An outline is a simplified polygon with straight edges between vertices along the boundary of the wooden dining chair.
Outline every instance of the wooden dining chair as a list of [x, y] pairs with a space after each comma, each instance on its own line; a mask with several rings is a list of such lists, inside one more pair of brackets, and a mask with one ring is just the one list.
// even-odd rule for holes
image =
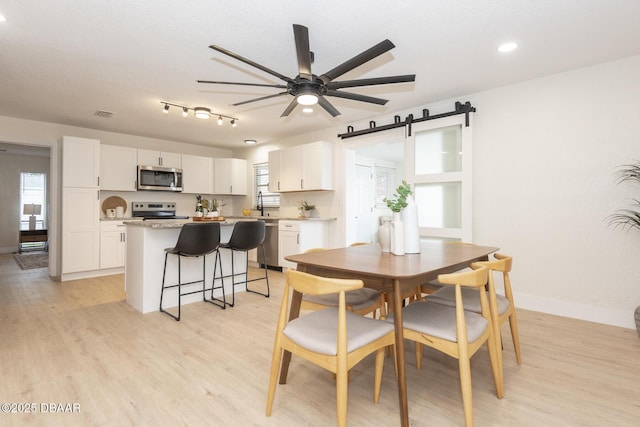
[[[362, 280], [325, 278], [290, 269], [285, 272], [285, 286], [278, 319], [271, 367], [267, 403], [266, 416], [271, 415], [283, 351], [288, 351], [336, 374], [336, 394], [338, 426], [346, 426], [347, 417], [348, 371], [365, 357], [375, 352], [374, 389], [374, 402], [378, 403], [379, 399], [384, 359], [384, 348], [395, 343], [394, 327], [392, 323], [361, 316], [347, 310], [345, 293], [364, 287]], [[291, 290], [310, 295], [324, 295], [334, 293], [339, 295], [339, 307], [333, 307], [308, 313], [294, 319], [289, 319]]]
[[[385, 319], [387, 314], [384, 296], [378, 291], [370, 288], [362, 287], [362, 288], [347, 292], [345, 293], [347, 309], [356, 313], [364, 316], [371, 313], [373, 318], [376, 318], [376, 312], [379, 311], [379, 318]], [[332, 307], [338, 307], [338, 294], [327, 294], [325, 295], [305, 295], [302, 300], [301, 309], [308, 310], [317, 310]], [[311, 253], [326, 250], [325, 248], [311, 248], [304, 253]]]
[[[501, 357], [492, 325], [490, 303], [484, 288], [488, 280], [488, 267], [481, 267], [477, 269], [465, 272], [439, 275], [437, 280], [444, 285], [451, 285], [455, 295], [455, 307], [431, 302], [428, 297], [425, 301], [417, 301], [403, 308], [404, 339], [416, 341], [416, 365], [420, 370], [421, 366], [423, 344], [458, 359], [461, 391], [466, 426], [473, 426], [470, 358], [486, 343], [488, 350], [497, 398], [502, 398], [504, 394]], [[462, 295], [463, 288], [478, 293], [481, 307], [481, 314], [464, 310]]]
[[[471, 268], [487, 267], [490, 271], [489, 282], [489, 298], [496, 298], [495, 306], [497, 312], [492, 314], [492, 318], [497, 339], [500, 340], [500, 333], [501, 327], [508, 319], [517, 363], [522, 364], [517, 320], [513, 294], [509, 274], [512, 268], [512, 257], [502, 254], [495, 253], [494, 256], [495, 260], [475, 262], [471, 264]], [[447, 287], [439, 290], [427, 296], [429, 301], [453, 306], [455, 303], [455, 294], [453, 288]], [[478, 313], [482, 312], [481, 310], [479, 294], [469, 289], [463, 289], [462, 295], [465, 309]], [[504, 288], [504, 295], [498, 294], [495, 289], [495, 282], [493, 276], [494, 272], [502, 272]]]

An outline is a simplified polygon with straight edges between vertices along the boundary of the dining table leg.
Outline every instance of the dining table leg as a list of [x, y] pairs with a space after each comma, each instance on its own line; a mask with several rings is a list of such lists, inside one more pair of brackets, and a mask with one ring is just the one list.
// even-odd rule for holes
[[405, 358], [403, 328], [402, 305], [402, 296], [400, 282], [397, 278], [394, 282], [393, 303], [395, 335], [396, 359], [399, 401], [401, 416], [401, 425], [404, 427], [409, 427], [407, 392]]

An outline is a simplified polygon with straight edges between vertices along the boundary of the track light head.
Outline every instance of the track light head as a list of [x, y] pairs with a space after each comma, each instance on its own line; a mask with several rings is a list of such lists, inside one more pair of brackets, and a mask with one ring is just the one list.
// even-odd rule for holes
[[186, 118], [188, 115], [188, 109], [187, 107], [183, 107], [183, 109], [182, 116]]
[[163, 110], [164, 113], [167, 114], [168, 114], [170, 106], [168, 105], [170, 104], [165, 104]]
[[222, 116], [219, 116], [217, 121], [218, 125], [222, 125], [223, 123], [223, 121]]
[[237, 125], [235, 119], [232, 119], [230, 123], [231, 123], [231, 126], [235, 128]]

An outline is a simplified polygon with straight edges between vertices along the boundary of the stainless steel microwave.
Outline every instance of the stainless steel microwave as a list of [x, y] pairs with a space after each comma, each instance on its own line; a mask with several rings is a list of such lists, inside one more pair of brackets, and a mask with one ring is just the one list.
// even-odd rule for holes
[[138, 165], [137, 188], [139, 190], [170, 191], [178, 192], [182, 192], [182, 169], [162, 167], [158, 166], [148, 166]]

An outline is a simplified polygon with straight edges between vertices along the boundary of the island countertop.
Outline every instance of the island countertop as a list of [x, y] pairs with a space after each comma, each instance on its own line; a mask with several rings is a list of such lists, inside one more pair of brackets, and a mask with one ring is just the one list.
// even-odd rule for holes
[[223, 221], [215, 221], [209, 220], [195, 221], [190, 218], [188, 219], [167, 219], [157, 220], [139, 221], [141, 220], [124, 221], [124, 225], [132, 226], [150, 228], [161, 228], [165, 229], [180, 228], [187, 223], [218, 223], [222, 226], [234, 225], [237, 221], [247, 221], [256, 220], [250, 218], [246, 219], [232, 218], [228, 218]]

